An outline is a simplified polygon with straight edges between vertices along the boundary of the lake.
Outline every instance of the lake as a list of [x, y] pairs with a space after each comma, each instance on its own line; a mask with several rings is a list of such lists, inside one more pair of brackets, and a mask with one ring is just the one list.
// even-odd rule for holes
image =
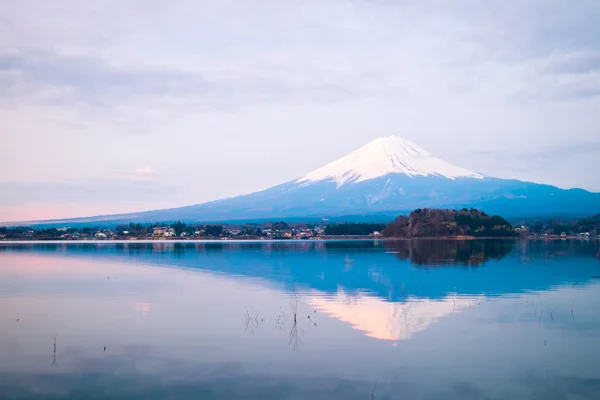
[[464, 399], [600, 399], [600, 258], [598, 242], [569, 241], [539, 242], [496, 240], [462, 241], [415, 240], [411, 241], [299, 241], [143, 243], [0, 243], [0, 399]]

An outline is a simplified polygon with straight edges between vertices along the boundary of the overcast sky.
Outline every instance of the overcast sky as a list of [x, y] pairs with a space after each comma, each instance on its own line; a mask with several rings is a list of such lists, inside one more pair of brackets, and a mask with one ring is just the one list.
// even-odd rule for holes
[[0, 221], [68, 217], [132, 211], [191, 204], [256, 191], [303, 175], [380, 136], [399, 135], [415, 142], [436, 155], [461, 166], [489, 175], [600, 191], [600, 1], [596, 0], [453, 0], [302, 0], [202, 1], [198, 0], [74, 1], [0, 0]]

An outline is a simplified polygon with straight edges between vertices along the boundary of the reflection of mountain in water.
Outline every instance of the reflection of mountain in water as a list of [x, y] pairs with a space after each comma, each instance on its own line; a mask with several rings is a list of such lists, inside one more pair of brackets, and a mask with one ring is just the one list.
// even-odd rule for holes
[[394, 341], [411, 339], [415, 333], [426, 330], [429, 325], [438, 320], [449, 315], [460, 312], [480, 300], [473, 297], [449, 297], [441, 299], [415, 298], [409, 298], [403, 302], [389, 302], [377, 297], [366, 295], [354, 296], [354, 302], [345, 301], [345, 293], [340, 292], [334, 296], [325, 296], [313, 293], [307, 300], [312, 306], [321, 311], [351, 325], [354, 329], [362, 331], [367, 336], [382, 340], [389, 340]]

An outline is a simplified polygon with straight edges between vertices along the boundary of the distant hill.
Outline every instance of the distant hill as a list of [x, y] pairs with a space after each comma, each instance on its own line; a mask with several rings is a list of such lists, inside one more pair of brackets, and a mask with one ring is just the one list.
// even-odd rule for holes
[[558, 219], [551, 219], [544, 221], [540, 220], [533, 222], [527, 224], [530, 232], [540, 234], [555, 234], [555, 235], [563, 233], [572, 234], [587, 232], [587, 233], [596, 234], [600, 233], [600, 214], [599, 214], [577, 220], [557, 218]]
[[382, 231], [382, 235], [386, 237], [401, 237], [405, 238], [432, 237], [470, 236], [481, 237], [505, 237], [518, 235], [511, 225], [505, 218], [497, 215], [490, 216], [484, 212], [473, 208], [465, 209], [460, 210], [440, 209], [418, 209], [412, 212], [407, 216], [403, 215], [387, 225]]

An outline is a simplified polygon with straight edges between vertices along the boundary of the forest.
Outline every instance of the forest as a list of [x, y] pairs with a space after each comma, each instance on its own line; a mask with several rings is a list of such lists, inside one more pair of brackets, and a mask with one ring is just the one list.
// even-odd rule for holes
[[385, 228], [386, 224], [376, 223], [341, 223], [339, 224], [331, 224], [326, 226], [324, 230], [325, 235], [332, 236], [364, 236], [371, 235], [375, 232], [379, 232]]

